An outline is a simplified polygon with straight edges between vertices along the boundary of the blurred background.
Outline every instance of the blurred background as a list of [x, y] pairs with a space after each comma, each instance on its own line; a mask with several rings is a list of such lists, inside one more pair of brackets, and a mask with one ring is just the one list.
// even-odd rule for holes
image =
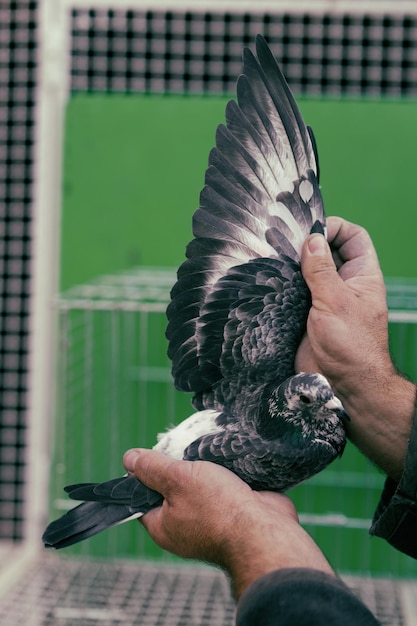
[[[224, 122], [225, 103], [233, 96], [244, 44], [253, 47], [256, 34], [264, 34], [297, 98], [306, 122], [313, 127], [319, 147], [322, 188], [327, 214], [337, 214], [367, 227], [374, 241], [386, 279], [390, 312], [390, 341], [395, 362], [402, 371], [417, 380], [417, 286], [415, 181], [417, 156], [417, 2], [337, 1], [156, 1], [16, 0], [0, 2], [0, 154], [1, 304], [0, 533], [0, 620], [6, 624], [233, 624], [233, 605], [224, 575], [208, 567], [187, 565], [159, 550], [136, 523], [121, 526], [57, 555], [44, 552], [40, 539], [45, 524], [71, 506], [61, 490], [68, 483], [102, 480], [122, 473], [121, 454], [132, 445], [152, 446], [159, 431], [191, 414], [190, 398], [173, 390], [165, 340], [165, 310], [177, 267], [182, 261], [217, 124]], [[386, 625], [417, 624], [417, 563], [367, 533], [385, 478], [350, 445], [342, 459], [292, 493], [304, 525], [332, 563]]]

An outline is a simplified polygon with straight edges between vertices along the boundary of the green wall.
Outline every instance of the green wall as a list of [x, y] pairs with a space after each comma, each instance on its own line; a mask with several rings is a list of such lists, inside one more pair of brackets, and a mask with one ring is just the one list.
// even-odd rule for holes
[[[61, 284], [63, 289], [89, 280], [102, 273], [110, 273], [137, 265], [176, 266], [183, 260], [185, 244], [191, 239], [191, 216], [197, 205], [209, 151], [214, 144], [216, 125], [224, 120], [225, 97], [117, 95], [77, 95], [68, 103], [66, 123]], [[373, 237], [385, 274], [393, 276], [416, 276], [415, 235], [417, 220], [413, 186], [416, 177], [417, 103], [413, 101], [368, 101], [300, 100], [305, 120], [313, 126], [319, 146], [322, 189], [328, 214], [338, 214], [365, 226]]]
[[214, 140], [214, 133], [218, 122], [223, 119], [224, 100], [220, 98], [199, 98], [151, 96], [94, 96], [76, 96], [69, 103], [67, 113], [65, 150], [64, 197], [62, 234], [62, 288], [87, 281], [99, 274], [110, 273], [136, 265], [176, 266], [183, 260], [185, 244], [191, 239], [191, 215], [197, 207], [200, 188], [203, 184], [208, 154]]

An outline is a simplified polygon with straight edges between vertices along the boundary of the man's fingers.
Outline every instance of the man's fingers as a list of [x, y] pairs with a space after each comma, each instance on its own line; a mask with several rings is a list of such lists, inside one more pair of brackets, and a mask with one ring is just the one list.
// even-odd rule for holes
[[157, 507], [152, 509], [142, 516], [138, 520], [146, 530], [154, 539], [159, 546], [162, 547], [162, 542], [161, 519], [162, 511], [161, 507]]
[[347, 221], [340, 217], [330, 216], [327, 220], [328, 241], [334, 250], [340, 250], [344, 261], [347, 261], [362, 256], [367, 253], [370, 248], [374, 248], [369, 235], [364, 228], [356, 224]]
[[126, 452], [123, 458], [123, 463], [127, 471], [147, 486], [165, 496], [170, 488], [170, 482], [169, 477], [171, 473], [180, 462], [161, 453], [154, 450], [144, 449], [133, 449]]
[[341, 266], [340, 273], [341, 277], [346, 281], [353, 277], [366, 277], [373, 276], [378, 277], [381, 273], [377, 255], [371, 239], [367, 231], [363, 228], [338, 217], [329, 217], [327, 221], [328, 233], [328, 239], [338, 267]]

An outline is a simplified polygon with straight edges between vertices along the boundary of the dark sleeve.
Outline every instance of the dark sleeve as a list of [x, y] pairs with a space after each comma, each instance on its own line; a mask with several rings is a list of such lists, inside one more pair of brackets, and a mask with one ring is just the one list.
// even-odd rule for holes
[[375, 513], [370, 531], [371, 534], [385, 539], [397, 549], [413, 558], [417, 558], [417, 410], [416, 408], [403, 475], [398, 484], [390, 478], [387, 479], [381, 498]]
[[237, 608], [236, 626], [380, 626], [380, 624], [369, 610], [338, 577], [315, 570], [304, 568], [289, 568], [275, 571], [257, 580], [248, 588], [240, 599]]

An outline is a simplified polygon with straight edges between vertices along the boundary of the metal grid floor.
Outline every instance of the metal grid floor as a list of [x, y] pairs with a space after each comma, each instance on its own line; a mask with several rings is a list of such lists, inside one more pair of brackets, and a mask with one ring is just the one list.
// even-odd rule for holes
[[[66, 559], [54, 555], [46, 554], [25, 571], [22, 580], [0, 601], [0, 623], [9, 626], [114, 626], [120, 624], [127, 626], [232, 626], [234, 622], [234, 605], [226, 577], [219, 571], [205, 566], [161, 564], [142, 562], [98, 561]], [[409, 626], [416, 622], [408, 620], [405, 613], [403, 587], [408, 585], [394, 580], [344, 577], [345, 581], [362, 599], [385, 626]], [[413, 583], [412, 596], [416, 595], [417, 583]]]

